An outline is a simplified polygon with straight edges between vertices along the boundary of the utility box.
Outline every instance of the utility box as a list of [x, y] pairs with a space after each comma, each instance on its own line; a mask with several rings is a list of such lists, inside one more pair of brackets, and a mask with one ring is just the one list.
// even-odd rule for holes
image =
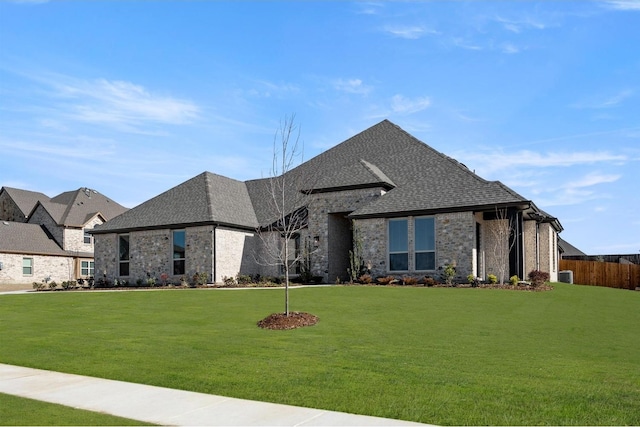
[[563, 270], [558, 273], [558, 278], [559, 282], [573, 284], [573, 271], [569, 270]]

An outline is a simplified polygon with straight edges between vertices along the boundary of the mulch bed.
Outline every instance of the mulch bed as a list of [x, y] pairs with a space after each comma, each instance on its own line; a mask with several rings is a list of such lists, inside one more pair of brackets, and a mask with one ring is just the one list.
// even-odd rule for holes
[[290, 312], [288, 316], [284, 313], [274, 313], [256, 323], [260, 328], [276, 330], [286, 330], [315, 325], [319, 320], [317, 316], [304, 312]]

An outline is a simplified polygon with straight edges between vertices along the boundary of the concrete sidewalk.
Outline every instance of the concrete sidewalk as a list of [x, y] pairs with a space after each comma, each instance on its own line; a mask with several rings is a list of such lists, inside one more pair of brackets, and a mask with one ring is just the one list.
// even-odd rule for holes
[[246, 400], [97, 378], [0, 364], [0, 392], [4, 393], [128, 418], [162, 425], [253, 426], [385, 426], [422, 425], [417, 423], [315, 409]]

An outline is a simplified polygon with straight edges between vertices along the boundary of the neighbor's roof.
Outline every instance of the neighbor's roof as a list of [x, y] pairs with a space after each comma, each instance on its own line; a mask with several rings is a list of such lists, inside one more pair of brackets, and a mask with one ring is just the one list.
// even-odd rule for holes
[[587, 256], [587, 254], [575, 247], [565, 240], [559, 237], [558, 241], [558, 245], [561, 251], [562, 253], [563, 251], [563, 256]]
[[37, 203], [40, 201], [50, 200], [48, 196], [42, 193], [14, 188], [8, 187], [2, 187], [1, 190], [6, 192], [11, 198], [18, 207], [23, 214], [26, 219], [30, 213]]
[[147, 201], [101, 225], [95, 227], [93, 232], [98, 233], [170, 226], [177, 227], [196, 224], [218, 224], [233, 225], [249, 228], [254, 228], [258, 225], [245, 183], [208, 172], [203, 172], [195, 177]]
[[53, 239], [49, 236], [41, 225], [18, 222], [0, 221], [0, 252], [8, 253], [27, 254], [35, 254], [65, 256], [70, 255], [57, 245]]

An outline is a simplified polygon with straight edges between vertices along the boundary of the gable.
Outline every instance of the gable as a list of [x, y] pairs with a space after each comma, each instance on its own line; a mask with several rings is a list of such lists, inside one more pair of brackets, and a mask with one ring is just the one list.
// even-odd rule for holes
[[52, 237], [48, 235], [42, 225], [17, 222], [2, 221], [0, 224], [0, 252], [13, 253], [56, 255], [67, 256], [68, 254], [56, 244]]

